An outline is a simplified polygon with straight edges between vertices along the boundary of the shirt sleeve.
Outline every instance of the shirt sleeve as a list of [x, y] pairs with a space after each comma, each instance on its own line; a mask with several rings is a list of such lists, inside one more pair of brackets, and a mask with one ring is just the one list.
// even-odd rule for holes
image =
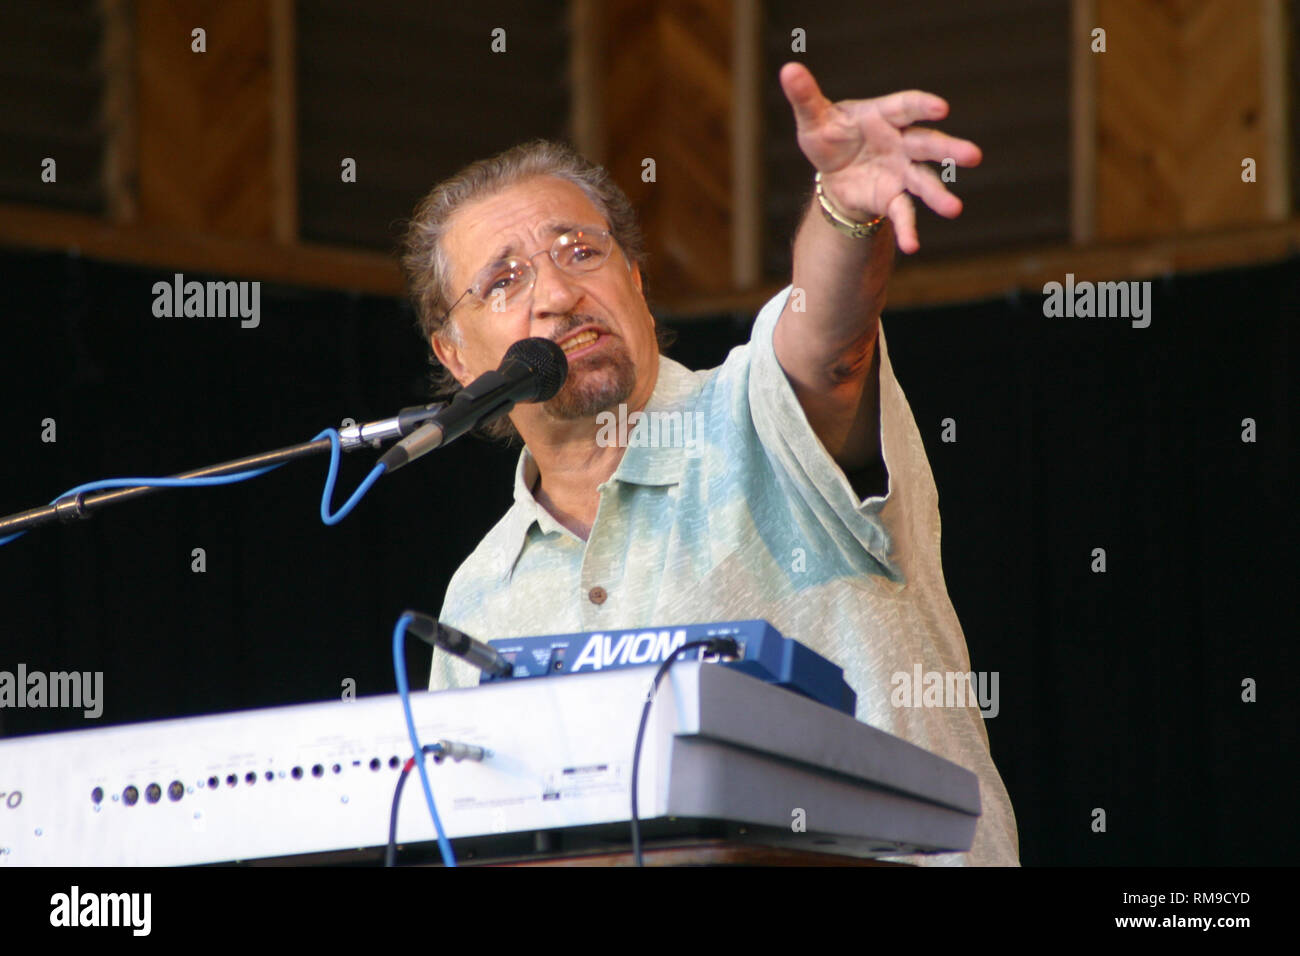
[[773, 333], [792, 288], [788, 286], [762, 307], [751, 335], [748, 399], [755, 430], [774, 466], [785, 474], [807, 505], [823, 518], [828, 531], [837, 539], [847, 533], [879, 563], [885, 576], [902, 583], [907, 555], [915, 543], [928, 540], [928, 529], [919, 527], [913, 517], [932, 507], [937, 513], [937, 497], [921, 440], [906, 399], [895, 378], [888, 351], [883, 319], [878, 336], [880, 446], [884, 462], [883, 493], [860, 498], [848, 477], [814, 432], [775, 353]]

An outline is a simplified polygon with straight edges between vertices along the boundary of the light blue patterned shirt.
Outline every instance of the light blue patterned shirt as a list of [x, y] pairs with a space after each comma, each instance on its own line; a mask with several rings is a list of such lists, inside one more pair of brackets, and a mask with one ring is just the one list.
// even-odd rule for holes
[[[1009, 798], [991, 757], [979, 706], [897, 706], [897, 674], [970, 672], [965, 638], [946, 590], [940, 562], [940, 526], [934, 481], [915, 421], [890, 364], [882, 323], [879, 338], [881, 447], [890, 482], [885, 496], [861, 499], [812, 429], [774, 353], [773, 331], [790, 291], [788, 286], [761, 309], [748, 344], [733, 349], [719, 368], [695, 372], [661, 355], [657, 383], [642, 419], [628, 428], [627, 449], [612, 477], [598, 487], [601, 503], [585, 543], [536, 502], [530, 491], [538, 471], [526, 448], [518, 460], [513, 505], [452, 577], [440, 617], [444, 623], [483, 639], [760, 618], [839, 665], [857, 696], [857, 719], [962, 765], [979, 776], [983, 811], [970, 853], [899, 858], [925, 864], [1018, 865], [1018, 837]], [[476, 685], [478, 672], [446, 654], [436, 654], [430, 689]]]

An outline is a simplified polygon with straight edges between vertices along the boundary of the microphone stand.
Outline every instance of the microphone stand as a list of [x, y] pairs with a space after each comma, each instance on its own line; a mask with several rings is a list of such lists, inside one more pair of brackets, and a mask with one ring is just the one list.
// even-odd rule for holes
[[[94, 512], [109, 505], [137, 498], [166, 489], [152, 486], [133, 487], [86, 492], [60, 498], [53, 504], [19, 512], [0, 518], [0, 537], [59, 520], [65, 523], [90, 517]], [[168, 476], [175, 479], [214, 477], [271, 466], [329, 451], [331, 446], [329, 437], [315, 440]], [[434, 416], [443, 406], [435, 403], [425, 406], [416, 406], [405, 410], [396, 418], [365, 425], [354, 425], [340, 430], [340, 444], [343, 451], [350, 451], [367, 444], [377, 448], [384, 439], [400, 437], [419, 423]]]

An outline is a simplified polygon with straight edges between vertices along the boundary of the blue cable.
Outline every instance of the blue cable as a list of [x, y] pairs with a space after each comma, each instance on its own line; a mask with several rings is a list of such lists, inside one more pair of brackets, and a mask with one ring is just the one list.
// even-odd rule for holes
[[[76, 486], [49, 503], [53, 505], [65, 498], [89, 491], [137, 486], [160, 487], [177, 487], [210, 486], [235, 483], [259, 476], [283, 466], [285, 462], [263, 468], [219, 476], [184, 478], [123, 478], [99, 480]], [[322, 522], [329, 526], [337, 525], [347, 516], [386, 470], [385, 465], [377, 464], [353, 494], [335, 514], [331, 515], [329, 509], [338, 475], [341, 448], [339, 435], [336, 429], [327, 428], [315, 436], [312, 442], [328, 436], [331, 443], [331, 458], [325, 486], [321, 499], [320, 514]], [[0, 548], [28, 532], [22, 531], [0, 538]]]
[[320, 516], [323, 523], [329, 526], [337, 525], [345, 518], [385, 471], [387, 467], [381, 463], [377, 463], [353, 494], [333, 516], [328, 513], [337, 477], [340, 458], [340, 440], [338, 432], [330, 427], [315, 436], [312, 441], [328, 436], [331, 444], [331, 453], [330, 464], [320, 506]]
[[[89, 491], [117, 488], [143, 486], [162, 487], [208, 486], [234, 483], [259, 476], [282, 466], [283, 463], [251, 471], [234, 473], [227, 475], [181, 479], [175, 478], [125, 478], [97, 480], [74, 487], [50, 502], [52, 506], [62, 499]], [[0, 538], [1, 547], [26, 534], [25, 530]]]
[[435, 804], [421, 745], [414, 724], [404, 654], [404, 641], [407, 627], [414, 617], [409, 613], [404, 613], [397, 621], [393, 634], [393, 657], [398, 691], [402, 702], [408, 731], [413, 750], [417, 756], [416, 765], [419, 771], [428, 808], [434, 824], [439, 848], [444, 864], [449, 867], [455, 867], [456, 863], [451, 846], [445, 835]]

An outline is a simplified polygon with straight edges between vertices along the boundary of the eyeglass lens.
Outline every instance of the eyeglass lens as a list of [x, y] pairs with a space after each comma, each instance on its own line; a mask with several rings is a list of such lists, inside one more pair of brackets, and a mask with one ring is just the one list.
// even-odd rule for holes
[[[599, 268], [611, 252], [612, 241], [607, 232], [593, 229], [576, 229], [559, 236], [551, 246], [549, 253], [556, 266], [572, 275], [591, 272]], [[490, 264], [480, 274], [469, 291], [484, 304], [508, 303], [531, 287], [536, 274], [530, 259], [522, 257], [513, 257]]]

